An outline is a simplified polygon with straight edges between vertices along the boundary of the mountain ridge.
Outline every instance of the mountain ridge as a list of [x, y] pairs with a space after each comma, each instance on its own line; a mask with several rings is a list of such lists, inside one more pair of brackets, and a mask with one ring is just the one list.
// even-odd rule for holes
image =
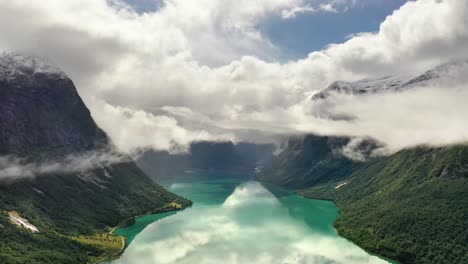
[[468, 60], [460, 60], [458, 61], [449, 62], [435, 67], [434, 68], [416, 76], [388, 76], [373, 78], [367, 78], [353, 82], [339, 81], [334, 82], [324, 89], [318, 92], [312, 96], [311, 100], [319, 100], [324, 99], [334, 94], [351, 95], [360, 95], [376, 93], [398, 92], [419, 87], [423, 87], [428, 85], [435, 84], [440, 80], [448, 80], [452, 78], [457, 78], [465, 76], [468, 74]]
[[[0, 157], [15, 157], [29, 164], [37, 164], [38, 168], [51, 161], [58, 162], [39, 175], [35, 171], [31, 177], [0, 179], [0, 263], [83, 263], [112, 257], [120, 252], [106, 247], [80, 242], [79, 238], [84, 235], [103, 234], [133, 216], [163, 210], [173, 210], [170, 204], [175, 202], [183, 207], [191, 205], [190, 201], [169, 192], [149, 179], [128, 157], [109, 162], [98, 162], [91, 167], [65, 171], [67, 156], [74, 155], [78, 159], [90, 153], [116, 153], [107, 134], [97, 126], [91, 116], [90, 112], [81, 99], [72, 81], [63, 72], [39, 59], [3, 54], [0, 58]], [[10, 223], [7, 212], [15, 211], [40, 230], [33, 234]], [[8, 167], [14, 165], [7, 162], [0, 165]], [[2, 172], [9, 172], [8, 168]]]
[[[353, 241], [361, 247], [371, 252], [405, 263], [437, 264], [468, 263], [468, 235], [466, 227], [468, 223], [468, 145], [462, 142], [444, 147], [421, 146], [403, 149], [390, 155], [375, 157], [371, 155], [362, 160], [352, 160], [344, 155], [344, 148], [354, 138], [342, 137], [337, 141], [328, 136], [307, 135], [297, 139], [290, 139], [291, 143], [279, 155], [272, 158], [257, 176], [257, 180], [279, 184], [296, 189], [298, 194], [308, 198], [332, 200], [340, 210], [340, 214], [334, 225], [339, 234]], [[421, 87], [432, 86], [450, 89], [455, 80], [468, 76], [468, 61], [443, 64], [405, 82], [399, 79], [369, 79], [353, 83], [337, 82], [330, 86], [311, 100], [324, 100], [335, 94], [341, 95], [362, 96], [373, 93], [399, 92], [403, 89], [417, 89]], [[357, 150], [371, 153], [380, 143], [364, 138]], [[377, 85], [367, 87], [371, 83]]]

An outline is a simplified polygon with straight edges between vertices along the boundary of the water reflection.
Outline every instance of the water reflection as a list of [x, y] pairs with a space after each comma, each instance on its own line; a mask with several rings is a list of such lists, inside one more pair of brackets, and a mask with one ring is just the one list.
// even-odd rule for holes
[[[331, 203], [303, 199], [297, 196], [282, 194], [279, 198], [259, 183], [249, 182], [238, 185], [229, 196], [221, 195], [226, 188], [221, 181], [216, 184], [199, 182], [200, 186], [190, 185], [182, 191], [188, 193], [195, 188], [200, 198], [207, 199], [211, 195], [219, 195], [224, 197], [223, 203], [196, 203], [194, 207], [150, 225], [137, 237], [117, 263], [230, 263], [234, 264], [241, 263], [348, 263], [352, 264], [377, 263], [387, 263], [377, 257], [371, 256], [361, 249], [337, 235], [331, 226], [337, 211]], [[172, 186], [177, 188], [182, 186]]]

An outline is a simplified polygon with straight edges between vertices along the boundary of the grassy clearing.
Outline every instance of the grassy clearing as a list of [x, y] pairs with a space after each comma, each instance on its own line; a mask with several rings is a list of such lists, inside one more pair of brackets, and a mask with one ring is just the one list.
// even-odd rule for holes
[[169, 203], [169, 206], [174, 208], [175, 209], [183, 209], [183, 205], [176, 202], [173, 202]]
[[77, 237], [72, 237], [72, 239], [79, 242], [83, 244], [92, 246], [102, 250], [104, 252], [102, 255], [95, 257], [91, 257], [91, 263], [96, 263], [107, 260], [111, 260], [119, 256], [123, 249], [125, 244], [125, 241], [123, 237], [107, 233], [100, 233], [102, 234], [86, 235], [81, 235]]

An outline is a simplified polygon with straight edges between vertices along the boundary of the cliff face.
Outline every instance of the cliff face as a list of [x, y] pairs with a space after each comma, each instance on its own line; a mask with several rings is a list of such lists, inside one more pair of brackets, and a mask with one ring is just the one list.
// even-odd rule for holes
[[[116, 159], [113, 163], [94, 161], [97, 166], [85, 167], [76, 166], [71, 169], [62, 169], [68, 166], [66, 156], [77, 156], [104, 152], [111, 143], [106, 134], [96, 125], [70, 79], [61, 71], [40, 60], [14, 55], [3, 54], [0, 58], [0, 157], [19, 157], [36, 168], [51, 161], [58, 162], [53, 166], [49, 166], [39, 174], [32, 168], [28, 177], [16, 177], [8, 174], [9, 170], [1, 166], [12, 166], [6, 162], [0, 163], [0, 219], [2, 225], [0, 231], [0, 263], [85, 263], [102, 254], [102, 248], [78, 244], [70, 238], [83, 234], [102, 233], [132, 216], [155, 211], [167, 207], [169, 203], [176, 202], [184, 206], [189, 205], [189, 201], [167, 191], [153, 182], [128, 158]], [[16, 211], [39, 229], [39, 233], [31, 234], [9, 223], [4, 211]]]
[[106, 135], [94, 122], [88, 110], [79, 96], [72, 81], [62, 72], [37, 59], [5, 54], [0, 59], [0, 155], [10, 154], [23, 155], [30, 153], [41, 153], [46, 152], [47, 157], [92, 150], [103, 147], [109, 143]]

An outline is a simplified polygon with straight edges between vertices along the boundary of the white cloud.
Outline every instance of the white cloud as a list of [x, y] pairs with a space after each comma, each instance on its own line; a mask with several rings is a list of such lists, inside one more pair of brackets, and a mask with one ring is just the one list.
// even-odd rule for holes
[[359, 118], [353, 122], [344, 122], [340, 124], [335, 123], [334, 129], [346, 135], [352, 134], [362, 137], [368, 136], [387, 144], [390, 152], [394, 152], [403, 148], [425, 144], [439, 146], [461, 142], [468, 143], [468, 126], [464, 120], [468, 111], [468, 107], [465, 103], [468, 99], [468, 89], [464, 86], [455, 87], [437, 86], [418, 89], [396, 94], [369, 95], [361, 98], [347, 97], [337, 98], [332, 108], [334, 113], [347, 113]]
[[43, 175], [78, 173], [100, 168], [108, 167], [113, 164], [128, 161], [131, 159], [123, 155], [108, 151], [100, 151], [98, 152], [89, 152], [78, 155], [69, 155], [61, 159], [33, 162], [13, 156], [0, 156], [0, 180], [16, 180], [22, 178], [31, 178]]
[[284, 19], [288, 19], [295, 18], [298, 14], [311, 13], [316, 12], [316, 9], [310, 6], [297, 6], [290, 9], [286, 9], [281, 12], [281, 17]]
[[[133, 152], [136, 149], [142, 149], [150, 147], [156, 150], [168, 150], [171, 152], [176, 152], [185, 151], [190, 142], [206, 140], [224, 140], [233, 139], [233, 137], [228, 135], [215, 135], [203, 129], [198, 130], [194, 129], [188, 130], [181, 126], [175, 118], [165, 115], [156, 115], [140, 110], [135, 110], [128, 108], [110, 105], [102, 101], [94, 101], [92, 105], [100, 113], [95, 119], [103, 128], [107, 128], [108, 133], [120, 150], [129, 153]], [[117, 125], [121, 128], [119, 129], [111, 129]]]
[[[319, 10], [324, 12], [335, 13], [341, 13], [346, 12], [351, 8], [355, 6], [358, 2], [358, 0], [327, 0], [329, 1], [324, 1], [320, 4], [319, 5]], [[380, 0], [359, 0], [359, 3], [363, 6], [364, 6], [370, 3], [367, 2], [376, 2]]]
[[[46, 4], [30, 0], [6, 0], [0, 2], [0, 49], [46, 56], [57, 64], [72, 77], [98, 123], [108, 132], [119, 147], [125, 150], [146, 146], [166, 148], [185, 144], [193, 139], [242, 138], [252, 131], [270, 136], [274, 134], [314, 133], [368, 136], [382, 140], [394, 149], [418, 143], [444, 143], [439, 137], [449, 135], [447, 143], [466, 140], [466, 130], [455, 123], [444, 129], [428, 129], [442, 119], [457, 122], [458, 117], [448, 118], [454, 111], [447, 107], [461, 102], [457, 98], [464, 98], [465, 92], [451, 92], [443, 97], [447, 102], [441, 105], [434, 89], [420, 95], [425, 109], [432, 104], [433, 115], [423, 115], [420, 108], [411, 107], [410, 102], [394, 95], [403, 105], [395, 112], [409, 119], [399, 126], [389, 109], [382, 110], [378, 95], [359, 99], [342, 99], [341, 105], [332, 105], [336, 111], [348, 111], [358, 117], [354, 123], [317, 119], [310, 111], [309, 98], [316, 91], [324, 88], [336, 80], [354, 80], [371, 76], [407, 74], [417, 74], [449, 60], [464, 58], [468, 51], [468, 2], [460, 0], [421, 0], [408, 2], [384, 21], [377, 33], [362, 33], [341, 44], [334, 44], [321, 51], [312, 52], [306, 58], [285, 63], [274, 62], [279, 51], [256, 27], [266, 17], [281, 14], [296, 7], [315, 6], [303, 0], [263, 0], [251, 1], [205, 0], [199, 1], [169, 0], [155, 13], [138, 14], [128, 9], [117, 9], [108, 5], [106, 0], [49, 0]], [[367, 112], [382, 112], [381, 116], [373, 116]], [[398, 137], [391, 137], [387, 131], [394, 131]], [[377, 108], [366, 107], [360, 101]], [[411, 121], [410, 117], [425, 118]], [[425, 124], [423, 133], [420, 124]]]
[[338, 11], [334, 6], [332, 3], [328, 3], [326, 4], [322, 4], [320, 5], [320, 9], [326, 12], [338, 13]]

